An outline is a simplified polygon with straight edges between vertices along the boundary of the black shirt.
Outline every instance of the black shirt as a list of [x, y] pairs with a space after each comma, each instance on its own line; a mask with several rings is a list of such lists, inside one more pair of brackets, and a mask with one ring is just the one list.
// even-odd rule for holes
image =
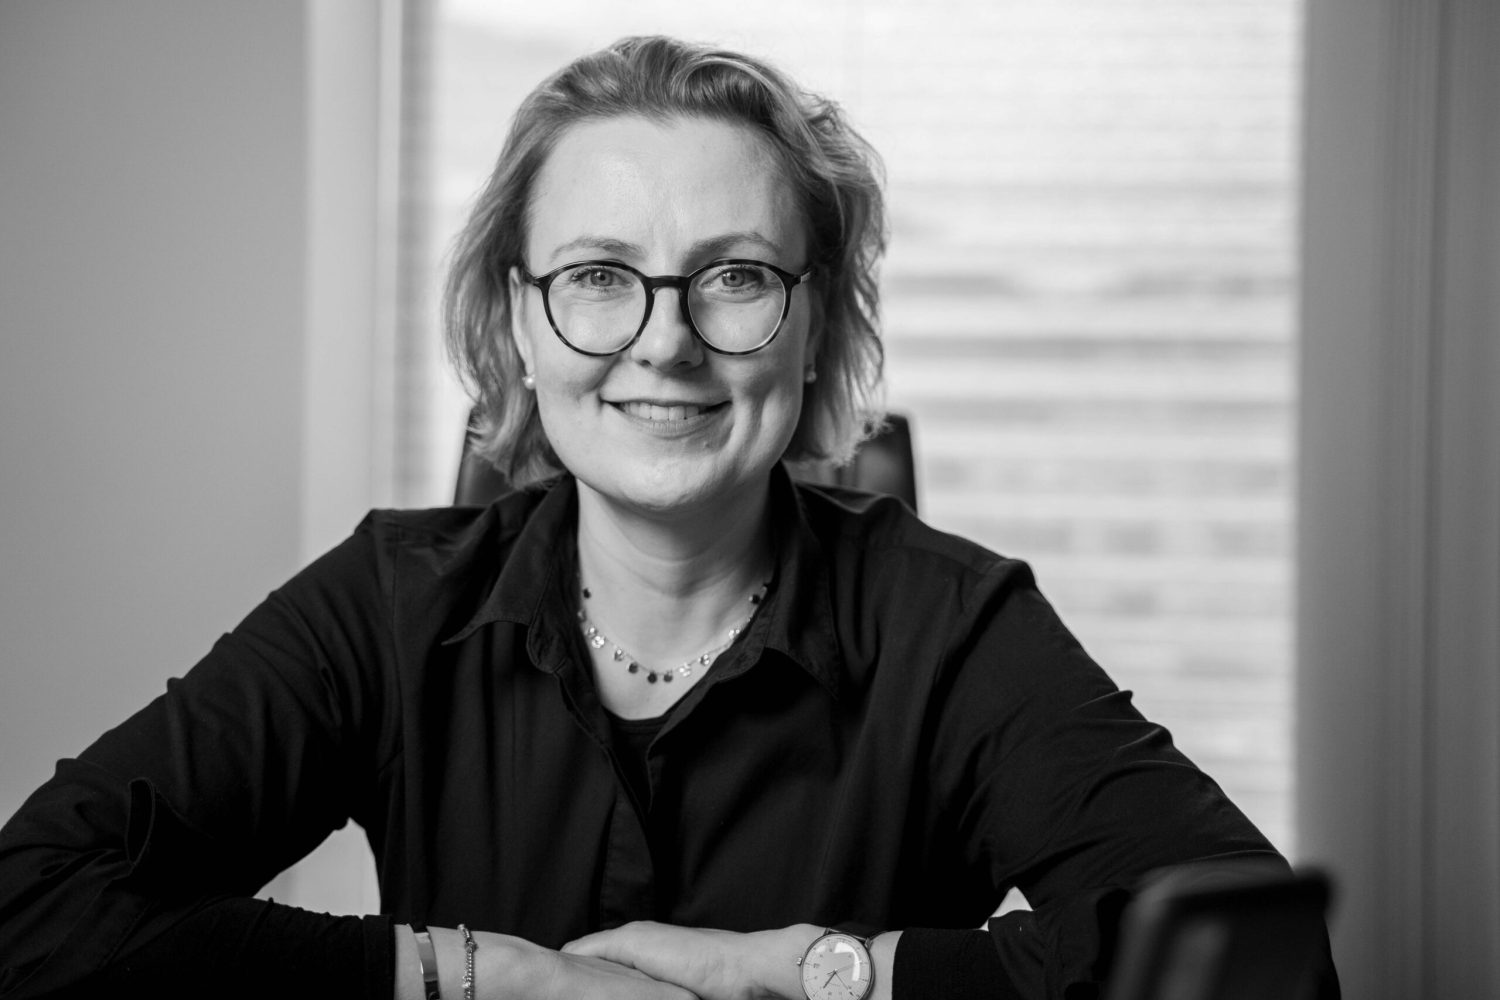
[[[779, 565], [765, 604], [749, 628], [643, 741], [647, 797], [636, 795], [581, 647], [573, 607], [576, 495], [572, 481], [505, 497], [488, 507], [372, 513], [351, 537], [274, 593], [168, 692], [59, 769], [0, 833], [0, 987], [29, 997], [107, 971], [104, 981], [150, 984], [160, 992], [228, 991], [389, 996], [392, 920], [513, 933], [550, 947], [636, 918], [745, 931], [806, 922], [862, 930], [982, 927], [1012, 885], [1035, 907], [951, 940], [988, 940], [1011, 991], [1031, 997], [1102, 978], [1119, 901], [1141, 874], [1158, 865], [1222, 855], [1275, 853], [1247, 820], [1106, 677], [1058, 620], [1025, 565], [926, 526], [897, 500], [794, 484], [778, 468], [771, 495]], [[362, 825], [374, 850], [386, 917], [338, 918], [246, 898], [350, 818]], [[903, 946], [894, 985], [910, 995], [915, 984]], [[912, 934], [913, 946], [933, 953], [932, 935]]]

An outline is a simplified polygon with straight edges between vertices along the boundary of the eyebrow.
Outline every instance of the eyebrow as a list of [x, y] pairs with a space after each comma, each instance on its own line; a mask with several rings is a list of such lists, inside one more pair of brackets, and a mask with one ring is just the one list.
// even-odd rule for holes
[[[694, 242], [688, 249], [689, 260], [724, 256], [732, 246], [752, 245], [768, 253], [779, 261], [784, 254], [783, 248], [776, 242], [756, 231], [739, 231], [717, 235]], [[644, 248], [636, 243], [602, 235], [585, 234], [556, 247], [552, 256], [555, 260], [583, 250], [594, 250], [623, 259], [639, 259], [646, 254]]]

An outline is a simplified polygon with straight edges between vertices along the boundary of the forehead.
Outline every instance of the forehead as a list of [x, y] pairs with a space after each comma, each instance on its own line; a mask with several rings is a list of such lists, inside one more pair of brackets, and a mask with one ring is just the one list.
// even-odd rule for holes
[[748, 127], [704, 118], [673, 118], [661, 122], [632, 116], [584, 122], [570, 127], [559, 139], [539, 173], [528, 205], [528, 260], [535, 271], [585, 256], [598, 256], [605, 247], [618, 251], [603, 256], [638, 256], [636, 263], [656, 268], [685, 268], [696, 248], [719, 247], [716, 256], [743, 255], [764, 258], [788, 268], [804, 265], [806, 233], [794, 194], [767, 140]]

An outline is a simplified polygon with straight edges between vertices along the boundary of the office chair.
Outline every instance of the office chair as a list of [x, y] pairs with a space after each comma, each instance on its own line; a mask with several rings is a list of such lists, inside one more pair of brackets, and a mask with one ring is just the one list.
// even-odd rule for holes
[[[862, 444], [851, 462], [839, 468], [825, 462], [790, 464], [789, 468], [794, 478], [808, 482], [841, 486], [897, 496], [915, 511], [918, 507], [911, 427], [908, 417], [898, 414], [889, 414], [880, 432]], [[455, 505], [485, 505], [508, 490], [508, 483], [505, 476], [472, 450], [472, 434], [466, 431], [463, 452], [457, 478], [454, 501]], [[471, 409], [470, 427], [475, 415]]]
[[1310, 869], [1294, 874], [1266, 874], [1263, 866], [1218, 862], [1200, 862], [1163, 870], [1151, 876], [1129, 905], [1122, 923], [1120, 945], [1106, 994], [1107, 1000], [1313, 1000], [1332, 988], [1332, 969], [1327, 964], [1325, 917], [1332, 889], [1330, 876]]

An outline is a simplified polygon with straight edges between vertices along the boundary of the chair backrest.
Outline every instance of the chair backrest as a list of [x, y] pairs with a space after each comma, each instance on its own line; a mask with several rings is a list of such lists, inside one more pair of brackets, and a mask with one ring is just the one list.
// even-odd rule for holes
[[826, 462], [789, 464], [792, 475], [802, 481], [835, 485], [896, 496], [901, 499], [915, 512], [918, 507], [911, 424], [907, 416], [889, 413], [882, 427], [862, 444], [851, 461], [842, 467]]
[[1202, 862], [1160, 871], [1138, 892], [1125, 911], [1117, 956], [1110, 974], [1106, 1000], [1311, 1000], [1328, 992], [1332, 976], [1325, 919], [1331, 888], [1328, 876], [1314, 870], [1293, 874], [1270, 873], [1230, 862]]
[[[880, 432], [863, 443], [851, 462], [839, 468], [827, 463], [798, 463], [790, 466], [793, 476], [804, 481], [837, 485], [897, 496], [915, 511], [918, 507], [911, 425], [908, 417], [898, 414], [889, 414]], [[472, 449], [472, 435], [466, 432], [463, 451], [456, 483], [454, 503], [458, 505], [485, 505], [509, 489], [507, 478]]]

